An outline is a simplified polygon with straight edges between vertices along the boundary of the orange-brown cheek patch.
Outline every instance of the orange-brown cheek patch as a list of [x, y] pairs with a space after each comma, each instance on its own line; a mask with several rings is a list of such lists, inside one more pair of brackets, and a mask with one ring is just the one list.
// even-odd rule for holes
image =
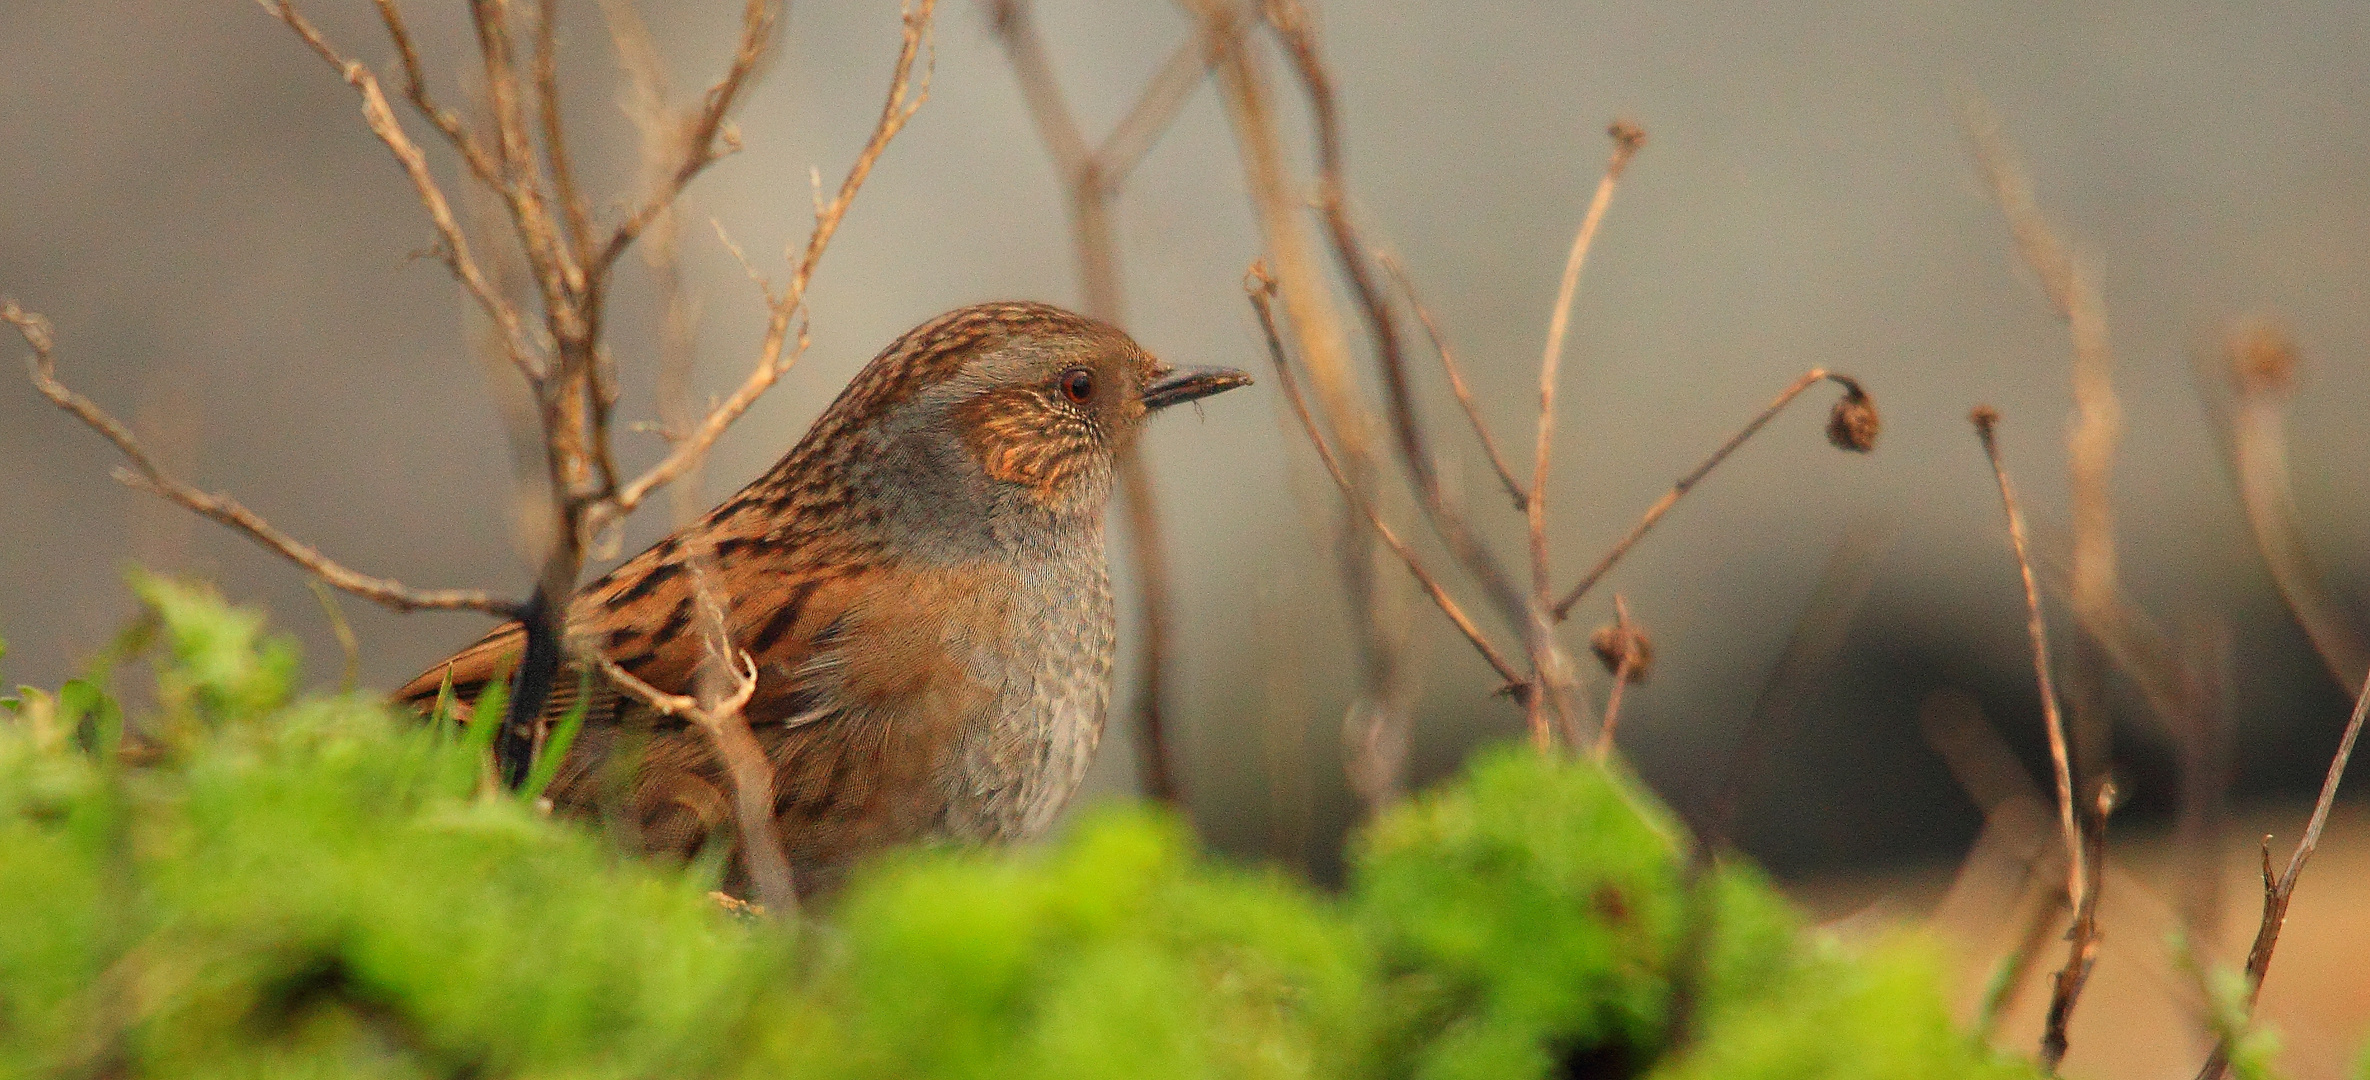
[[1053, 405], [1029, 389], [1002, 389], [979, 394], [955, 408], [952, 418], [965, 444], [991, 479], [1027, 487], [1039, 501], [1051, 502], [1064, 484], [1085, 466], [1096, 439], [1087, 422], [1069, 410]]

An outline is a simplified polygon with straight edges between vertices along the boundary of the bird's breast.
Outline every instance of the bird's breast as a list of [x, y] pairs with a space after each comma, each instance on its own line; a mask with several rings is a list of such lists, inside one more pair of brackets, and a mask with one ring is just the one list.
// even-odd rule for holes
[[954, 742], [946, 774], [945, 832], [957, 837], [997, 842], [1040, 835], [1079, 787], [1108, 717], [1116, 626], [1105, 556], [1098, 542], [1033, 553], [996, 573], [998, 628], [947, 626], [949, 652], [968, 657], [966, 679], [979, 689], [981, 707]]

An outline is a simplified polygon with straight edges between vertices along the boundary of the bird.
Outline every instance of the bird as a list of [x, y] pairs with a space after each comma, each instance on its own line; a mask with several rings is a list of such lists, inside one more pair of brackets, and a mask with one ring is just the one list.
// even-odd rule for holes
[[[1152, 413], [1251, 383], [1242, 370], [1169, 366], [1111, 324], [1038, 302], [966, 306], [914, 327], [869, 361], [786, 455], [736, 494], [577, 591], [566, 613], [571, 652], [542, 718], [547, 725], [585, 699], [583, 724], [547, 791], [555, 809], [626, 825], [647, 853], [686, 859], [711, 844], [736, 845], [727, 775], [705, 732], [615, 685], [587, 650], [661, 692], [691, 695], [709, 653], [699, 620], [703, 590], [756, 677], [742, 712], [774, 772], [769, 807], [801, 896], [832, 891], [864, 856], [917, 839], [996, 845], [1040, 836], [1078, 788], [1106, 727], [1117, 633], [1103, 529], [1121, 454], [1130, 453]], [[516, 665], [526, 632], [512, 621], [421, 673], [393, 697], [423, 713], [447, 693], [466, 702]], [[727, 878], [742, 869], [735, 847]]]

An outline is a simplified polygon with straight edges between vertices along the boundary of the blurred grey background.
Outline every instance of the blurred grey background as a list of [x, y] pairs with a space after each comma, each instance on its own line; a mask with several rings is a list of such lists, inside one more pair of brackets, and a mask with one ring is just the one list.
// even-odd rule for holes
[[[1775, 423], [1680, 507], [1572, 621], [1572, 641], [1606, 618], [1616, 588], [1658, 639], [1659, 669], [1627, 704], [1623, 743], [1651, 782], [1683, 802], [1710, 790], [1827, 557], [1857, 520], [1899, 524], [1839, 657], [1819, 672], [1748, 802], [1746, 843], [1784, 872], [1954, 853], [1975, 817], [1917, 731], [1916, 706], [1937, 688], [1967, 689], [2021, 749], [2040, 745], [2018, 589], [1992, 488], [1963, 416], [1978, 401], [2003, 409], [2005, 450], [2037, 518], [2063, 520], [2068, 343], [1977, 181], [1955, 111], [1967, 94], [1989, 99], [2032, 166], [2041, 202], [2101, 272], [2128, 431], [2115, 482], [2126, 583], [2161, 621], [2225, 620], [2235, 633], [2242, 794], [2296, 794], [2319, 775], [2344, 705], [2285, 616], [2248, 541], [2189, 362], [2232, 315], [2274, 311], [2306, 351], [2293, 461], [2309, 544], [2354, 613], [2370, 537], [2370, 384], [2370, 8], [2343, 0], [2280, 4], [1957, 2], [1914, 3], [1327, 3], [1320, 14], [1346, 111], [1355, 203], [1372, 234], [1402, 254], [1463, 353], [1502, 439], [1527, 446], [1539, 346], [1569, 236], [1604, 161], [1606, 121], [1631, 117], [1651, 134], [1592, 252], [1575, 314], [1552, 504], [1558, 566], [1574, 577], [1682, 472], [1802, 369], [1822, 364], [1862, 377], [1885, 413], [1885, 442], [1865, 459], [1823, 445], [1824, 390]], [[455, 300], [415, 202], [338, 79], [252, 3], [9, 0], [0, 6], [0, 290], [56, 321], [62, 377], [129, 419], [199, 485], [224, 489], [347, 564], [421, 586], [526, 587], [509, 533], [506, 440]], [[1164, 420], [1152, 442], [1181, 609], [1174, 712], [1194, 816], [1222, 847], [1327, 865], [1347, 812], [1337, 745], [1350, 678], [1328, 550], [1335, 501], [1269, 387]], [[815, 283], [813, 350], [717, 449], [708, 501], [763, 470], [879, 345], [940, 310], [995, 297], [1077, 301], [1060, 190], [980, 8], [946, 0], [928, 105], [881, 162]], [[300, 573], [223, 530], [108, 481], [116, 455], [9, 370], [0, 383], [0, 623], [7, 680], [50, 685], [74, 672], [129, 615], [120, 573], [132, 562], [209, 576], [305, 639], [315, 681], [335, 681], [339, 654]], [[790, 11], [779, 60], [739, 117], [747, 147], [692, 190], [686, 255], [701, 302], [700, 385], [719, 394], [744, 374], [761, 325], [762, 303], [704, 222], [711, 215], [779, 279], [783, 244], [805, 238], [811, 167], [833, 184], [871, 125], [895, 49], [895, 5], [809, 3]], [[1136, 173], [1117, 206], [1128, 307], [1136, 336], [1171, 361], [1266, 365], [1239, 283], [1258, 248], [1225, 119], [1205, 87]], [[1091, 134], [1105, 130], [1190, 26], [1168, 5], [1047, 0], [1038, 14], [1065, 87]], [[1416, 608], [1423, 685], [1416, 774], [1435, 777], [1478, 741], [1517, 736], [1521, 718], [1445, 624]], [[571, 139], [597, 191], [632, 191], [633, 144], [596, 6], [570, 5]], [[390, 615], [349, 599], [369, 685], [390, 686], [485, 629], [473, 614]], [[719, 71], [738, 4], [643, 5], [682, 89]], [[1518, 526], [1437, 386], [1433, 423], [1472, 507], [1513, 554]], [[633, 268], [613, 345], [631, 377], [626, 416], [652, 417], [647, 279]], [[2138, 826], [2167, 804], [2169, 751], [2131, 721], [2120, 748]], [[448, 101], [464, 101], [459, 4], [408, 5]], [[383, 66], [389, 54], [365, 3], [320, 0], [306, 9], [349, 53]], [[1095, 770], [1098, 793], [1124, 791], [1131, 756], [1116, 737]], [[629, 552], [666, 528], [658, 507], [634, 523]], [[650, 460], [653, 439], [623, 435], [629, 460]]]

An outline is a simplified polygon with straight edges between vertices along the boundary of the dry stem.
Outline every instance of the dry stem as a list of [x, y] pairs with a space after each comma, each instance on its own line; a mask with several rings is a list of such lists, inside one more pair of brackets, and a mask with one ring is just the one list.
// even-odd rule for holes
[[792, 917], [797, 911], [797, 898], [791, 871], [773, 819], [774, 774], [742, 711], [758, 685], [754, 658], [733, 646], [706, 567], [706, 557], [695, 557], [692, 571], [706, 656], [696, 677], [696, 695], [671, 694], [657, 689], [593, 650], [590, 654], [601, 672], [624, 692], [663, 714], [687, 719], [709, 736], [724, 764], [734, 800], [734, 813], [744, 864], [761, 902], [769, 912]]
[[[2356, 695], [2355, 705], [2330, 763], [2308, 824], [2283, 871], [2274, 879], [2271, 866], [2268, 835], [2263, 840], [2261, 871], [2264, 895], [2261, 920], [2247, 958], [2245, 971], [2248, 987], [2245, 1005], [2251, 1013], [2274, 952], [2300, 872], [2315, 850], [2370, 706], [2370, 681], [2365, 681]], [[2226, 1037], [2216, 1048], [2199, 1075], [2199, 1080], [2220, 1080], [2227, 1068], [2231, 1048]]]
[[1814, 367], [1799, 377], [1700, 464], [1677, 481], [1669, 492], [1648, 509], [1632, 529], [1591, 568], [1569, 592], [1550, 609], [1555, 621], [1567, 620], [1572, 609], [1654, 526], [1690, 490], [1795, 399], [1821, 380], [1831, 380], [1846, 389], [1847, 401], [1866, 402], [1867, 396], [1855, 378]]
[[2325, 590], [2304, 542], [2290, 483], [2286, 409], [2299, 361], [2294, 343], [2274, 325], [2260, 322], [2231, 330], [2224, 340], [2224, 359], [2232, 393], [2227, 418], [2227, 444], [2233, 475], [2252, 534], [2284, 601], [2331, 674], [2342, 687], [2356, 685], [2370, 669], [2370, 645]]
[[[1986, 914], [2006, 906], [2010, 915], [2023, 901], [2036, 877], [2049, 871], [2044, 865], [2059, 846], [2044, 839], [2050, 813], [2021, 763], [1970, 698], [1947, 692], [1931, 696], [1920, 708], [1920, 721], [1929, 746], [1942, 758], [1955, 781], [1983, 813], [1983, 827], [1959, 870], [1948, 894], [1936, 910], [1936, 921], [1943, 921], [1943, 912], [1973, 904]], [[2020, 997], [2034, 962], [2066, 904], [2062, 880], [2047, 884], [2026, 915], [2024, 924], [1987, 979], [1972, 1026], [1979, 1042], [1988, 1044], [2000, 1020]], [[2012, 904], [2002, 905], [2001, 898], [1975, 895], [1987, 861], [2000, 858], [2015, 865]]]
[[1603, 762], [1610, 758], [1625, 690], [1637, 673], [1639, 650], [1632, 637], [1638, 632], [1633, 628], [1625, 598], [1617, 593], [1615, 597], [1616, 616], [1615, 633], [1618, 644], [1618, 658], [1604, 716], [1592, 753], [1596, 761]]
[[[661, 170], [653, 189], [630, 215], [616, 226], [598, 253], [589, 261], [594, 273], [610, 267], [646, 228], [671, 209], [690, 182], [718, 159], [740, 148], [726, 121], [743, 90], [753, 81], [764, 61], [778, 11], [768, 0], [748, 0], [734, 57], [725, 74], [704, 93], [700, 109], [681, 119], [673, 151], [677, 158], [672, 170]], [[909, 42], [912, 34], [909, 12], [907, 32]], [[627, 5], [612, 3], [613, 10]]]
[[2111, 383], [2113, 361], [2102, 304], [2087, 266], [2060, 241], [2037, 206], [2028, 179], [2002, 133], [1997, 119], [1979, 102], [1968, 106], [1967, 125], [1976, 147], [1978, 164], [2008, 222], [2022, 258], [2038, 277], [2052, 306], [2069, 325], [2074, 347], [2073, 380], [2076, 420], [2068, 435], [2073, 531], [2072, 602], [2078, 617], [2087, 623], [2112, 604], [2117, 574], [2108, 488], [2115, 445], [2121, 436], [2121, 414]]
[[609, 521], [632, 513], [649, 494], [699, 465], [720, 436], [783, 375], [803, 352], [808, 340], [802, 323], [793, 349], [789, 347], [791, 325], [803, 312], [805, 294], [813, 273], [852, 202], [887, 145], [928, 98], [928, 70], [917, 85], [912, 79], [915, 63], [929, 40], [935, 0], [911, 0], [904, 9], [902, 43], [882, 110], [869, 139], [851, 165], [835, 195], [816, 209], [814, 226], [804, 250], [796, 262], [788, 288], [777, 294], [768, 286], [769, 319], [755, 365], [742, 384], [704, 416], [698, 425], [683, 433], [665, 458], [619, 489], [587, 515], [587, 532], [597, 532]]
[[1999, 414], [1987, 406], [1976, 409], [1971, 418], [1993, 472], [2003, 504], [2010, 535], [2023, 583], [2034, 662], [2055, 776], [2059, 815], [2068, 861], [2067, 893], [2076, 916], [2068, 962], [2057, 978], [2042, 1048], [2042, 1065], [2053, 1073], [2067, 1048], [2066, 1025], [2097, 950], [2096, 901], [2092, 876], [2086, 871], [2088, 853], [2077, 820], [2070, 755], [2063, 716], [2054, 683], [2039, 592], [2029, 557], [2022, 515], [1999, 452], [1995, 432]]
[[1401, 539], [1372, 504], [1359, 497], [1309, 409], [1276, 326], [1272, 303], [1277, 287], [1262, 265], [1255, 264], [1246, 280], [1247, 291], [1259, 319], [1278, 378], [1278, 384], [1329, 475], [1357, 513], [1361, 514], [1441, 610], [1512, 690], [1526, 686], [1529, 678], [1493, 645], [1405, 541]]
[[321, 608], [333, 636], [340, 648], [342, 660], [339, 688], [340, 694], [353, 694], [359, 685], [361, 661], [359, 639], [336, 599], [335, 592], [316, 576], [307, 582]]
[[1517, 479], [1480, 414], [1474, 395], [1464, 378], [1451, 347], [1435, 318], [1421, 300], [1412, 280], [1399, 260], [1387, 251], [1377, 251], [1374, 256], [1395, 281], [1422, 326], [1441, 363], [1451, 389], [1472, 427], [1493, 469], [1519, 512], [1527, 507], [1528, 495], [1521, 481]]
[[33, 383], [43, 396], [113, 443], [129, 464], [114, 471], [115, 479], [131, 487], [156, 494], [235, 530], [303, 568], [330, 585], [398, 611], [422, 609], [469, 609], [507, 617], [515, 615], [517, 605], [477, 589], [414, 590], [394, 580], [366, 575], [343, 566], [276, 527], [226, 494], [203, 492], [167, 474], [156, 464], [128, 427], [86, 397], [56, 379], [51, 328], [47, 320], [8, 301], [0, 305], [0, 320], [13, 326], [33, 350], [28, 365]]
[[[342, 57], [288, 0], [259, 0], [270, 14], [287, 25], [359, 94], [366, 125], [389, 149], [404, 172], [438, 236], [437, 255], [498, 330], [509, 361], [532, 382], [540, 378], [546, 366], [540, 349], [532, 342], [517, 311], [482, 270], [419, 146], [407, 136], [369, 67]], [[404, 61], [413, 102], [451, 136], [475, 171], [491, 186], [497, 184], [490, 163], [454, 117], [432, 105], [420, 80], [417, 56], [391, 0], [382, 0], [381, 8]]]
[[1503, 619], [1523, 637], [1533, 673], [1532, 684], [1524, 699], [1534, 745], [1543, 751], [1552, 746], [1556, 726], [1572, 726], [1576, 706], [1571, 693], [1575, 677], [1569, 658], [1554, 639], [1544, 612], [1529, 601], [1446, 495], [1417, 414], [1412, 387], [1390, 305], [1367, 262], [1367, 250], [1348, 214], [1340, 122], [1330, 75], [1319, 54], [1312, 21], [1306, 10], [1290, 0], [1277, 0], [1266, 7], [1267, 20], [1282, 44], [1310, 104], [1315, 126], [1319, 210], [1338, 263], [1363, 314], [1386, 391], [1386, 415], [1425, 516], [1457, 561], [1481, 588]]
[[1615, 147], [1575, 237], [1565, 267], [1549, 323], [1539, 378], [1540, 411], [1537, 419], [1533, 473], [1525, 505], [1530, 545], [1533, 604], [1542, 610], [1548, 606], [1551, 586], [1545, 510], [1561, 359], [1571, 310], [1584, 262], [1620, 177], [1644, 141], [1644, 131], [1627, 121], [1617, 121], [1607, 130]]
[[[1346, 722], [1377, 728], [1391, 725], [1405, 686], [1398, 641], [1378, 601], [1372, 535], [1358, 507], [1373, 504], [1377, 484], [1372, 422], [1363, 407], [1332, 298], [1301, 216], [1305, 202], [1288, 179], [1264, 66], [1243, 30], [1241, 11], [1225, 0], [1192, 0], [1212, 57], [1283, 312], [1314, 385], [1318, 418], [1330, 431], [1348, 487], [1357, 495], [1344, 506], [1339, 559], [1351, 631], [1359, 654], [1363, 701], [1350, 709]], [[1370, 813], [1397, 788], [1395, 777], [1361, 777], [1352, 775]], [[1380, 731], [1353, 734], [1354, 745], [1376, 745]]]

